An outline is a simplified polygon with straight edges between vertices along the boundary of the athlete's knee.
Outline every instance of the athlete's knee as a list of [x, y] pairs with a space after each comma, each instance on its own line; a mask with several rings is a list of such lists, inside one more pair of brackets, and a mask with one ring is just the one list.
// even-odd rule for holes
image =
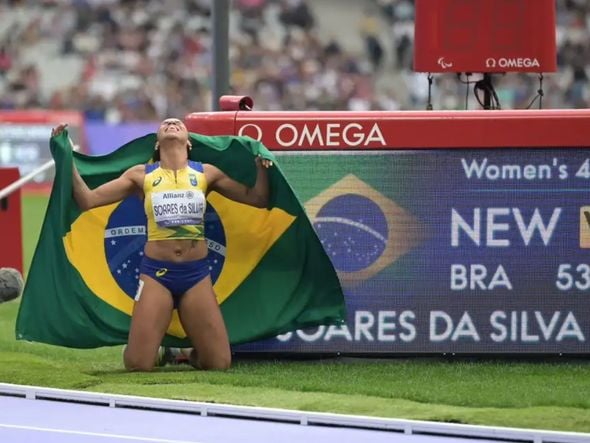
[[231, 364], [231, 353], [224, 354], [226, 353], [221, 354], [210, 356], [207, 358], [198, 358], [198, 364], [199, 368], [205, 370], [226, 370], [230, 368]]
[[155, 368], [155, 363], [154, 359], [146, 358], [140, 355], [134, 355], [128, 351], [127, 347], [126, 347], [123, 354], [123, 360], [126, 371], [143, 372], [151, 371]]

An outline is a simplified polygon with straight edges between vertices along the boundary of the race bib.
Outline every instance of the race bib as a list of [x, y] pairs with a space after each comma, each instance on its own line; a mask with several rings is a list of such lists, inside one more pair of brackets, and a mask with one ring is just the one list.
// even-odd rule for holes
[[199, 225], [203, 224], [206, 202], [203, 191], [186, 190], [182, 191], [174, 191], [152, 192], [152, 204], [154, 219], [158, 226], [163, 227], [173, 227], [183, 225]]

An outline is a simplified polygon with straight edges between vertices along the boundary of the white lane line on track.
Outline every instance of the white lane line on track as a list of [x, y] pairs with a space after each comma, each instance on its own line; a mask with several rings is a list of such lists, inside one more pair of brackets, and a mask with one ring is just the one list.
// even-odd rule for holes
[[65, 434], [97, 437], [108, 438], [112, 438], [126, 440], [138, 441], [158, 443], [200, 443], [195, 440], [188, 441], [186, 440], [175, 440], [133, 436], [125, 435], [89, 432], [50, 428], [37, 427], [33, 426], [18, 425], [4, 424], [0, 423], [0, 428], [23, 430], [41, 432], [48, 432]]

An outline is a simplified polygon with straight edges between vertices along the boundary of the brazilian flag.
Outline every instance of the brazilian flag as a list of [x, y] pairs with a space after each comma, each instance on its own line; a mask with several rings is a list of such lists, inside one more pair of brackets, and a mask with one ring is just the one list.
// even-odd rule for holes
[[[23, 294], [16, 326], [16, 338], [76, 348], [89, 348], [126, 343], [146, 235], [146, 220], [142, 202], [136, 197], [81, 213], [72, 196], [72, 167], [74, 163], [91, 189], [119, 176], [131, 166], [149, 162], [156, 142], [155, 133], [135, 140], [106, 156], [88, 156], [72, 151], [66, 131], [50, 141], [51, 151], [56, 163], [56, 172], [49, 204]], [[261, 144], [247, 137], [212, 137], [190, 134], [192, 144], [191, 159], [215, 165], [232, 178], [251, 187], [256, 179], [255, 156], [260, 155], [275, 162], [269, 170], [270, 201], [267, 208], [256, 208], [232, 201], [214, 192], [209, 193], [205, 225], [209, 252], [208, 259], [212, 279], [232, 345], [270, 337], [291, 330], [322, 324], [341, 324], [345, 316], [344, 297], [335, 271], [302, 207], [272, 154]], [[168, 346], [189, 346], [176, 310], [163, 343]]]

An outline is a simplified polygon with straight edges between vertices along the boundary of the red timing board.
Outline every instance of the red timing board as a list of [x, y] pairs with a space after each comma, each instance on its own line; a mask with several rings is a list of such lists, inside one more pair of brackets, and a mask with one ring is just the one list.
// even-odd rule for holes
[[435, 73], [446, 72], [556, 72], [556, 45], [555, 0], [416, 0], [414, 63], [414, 71]]

